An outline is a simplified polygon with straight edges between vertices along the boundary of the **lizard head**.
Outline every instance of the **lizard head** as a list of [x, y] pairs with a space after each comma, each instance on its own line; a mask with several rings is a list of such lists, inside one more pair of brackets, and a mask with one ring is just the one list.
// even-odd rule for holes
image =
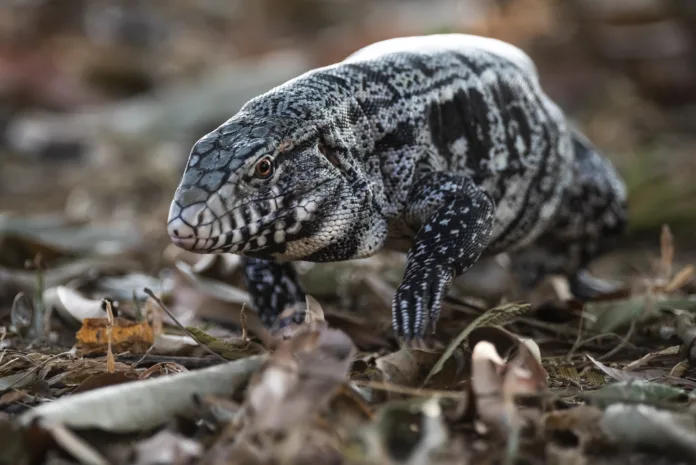
[[350, 239], [352, 219], [360, 216], [358, 211], [365, 202], [340, 167], [339, 157], [325, 146], [318, 130], [297, 119], [276, 117], [256, 118], [240, 113], [196, 142], [192, 149], [182, 178], [170, 207], [168, 223], [168, 232], [173, 242], [182, 249], [200, 253], [232, 253], [266, 259], [324, 261], [326, 251], [340, 246]]

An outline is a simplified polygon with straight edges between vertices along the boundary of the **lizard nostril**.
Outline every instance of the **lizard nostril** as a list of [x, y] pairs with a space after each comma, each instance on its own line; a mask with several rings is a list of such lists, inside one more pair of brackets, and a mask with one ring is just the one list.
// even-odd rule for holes
[[188, 239], [196, 237], [196, 235], [195, 234], [191, 234], [185, 235], [180, 233], [178, 229], [172, 229], [170, 235], [173, 237], [184, 239]]

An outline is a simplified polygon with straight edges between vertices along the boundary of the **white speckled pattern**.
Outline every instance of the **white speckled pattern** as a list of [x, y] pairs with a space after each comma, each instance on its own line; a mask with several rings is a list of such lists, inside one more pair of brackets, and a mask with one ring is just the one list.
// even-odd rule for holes
[[[626, 226], [625, 188], [609, 162], [602, 158], [580, 133], [569, 127], [563, 112], [542, 92], [534, 64], [522, 50], [500, 41], [468, 35], [449, 34], [395, 39], [368, 46], [340, 63], [308, 72], [249, 101], [237, 114], [195, 144], [170, 212], [169, 233], [178, 246], [201, 253], [242, 253], [246, 258], [247, 281], [256, 306], [267, 325], [287, 306], [305, 300], [288, 260], [324, 262], [368, 257], [383, 248], [408, 251], [408, 266], [393, 303], [394, 330], [403, 339], [418, 339], [434, 328], [449, 281], [469, 268], [483, 254], [517, 250], [531, 282], [549, 271], [581, 276], [587, 262], [607, 248]], [[261, 160], [272, 161], [273, 172], [264, 178], [256, 169]], [[525, 254], [536, 247], [545, 253]]]

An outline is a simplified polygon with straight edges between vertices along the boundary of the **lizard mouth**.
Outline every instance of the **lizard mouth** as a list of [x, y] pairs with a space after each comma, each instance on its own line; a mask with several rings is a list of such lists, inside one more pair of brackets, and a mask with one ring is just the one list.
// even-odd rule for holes
[[[226, 211], [220, 202], [215, 201], [216, 193], [208, 199], [193, 204], [182, 209], [175, 200], [172, 204], [169, 214], [168, 229], [171, 240], [177, 247], [191, 252], [217, 254], [222, 253], [232, 253], [243, 254], [260, 252], [282, 252], [289, 241], [297, 239], [304, 227], [315, 220], [319, 204], [316, 200], [322, 196], [312, 196], [305, 194], [299, 196], [255, 200]], [[309, 192], [314, 192], [320, 187], [324, 188], [335, 179], [327, 179]]]
[[[230, 230], [223, 227], [226, 221], [229, 225], [230, 219], [240, 215], [238, 211], [241, 207], [209, 223], [193, 228], [180, 216], [170, 220], [169, 225], [170, 238], [176, 246], [187, 251], [203, 253], [235, 253], [256, 252], [261, 250], [283, 248], [287, 238], [296, 236], [302, 229], [303, 225], [314, 219], [314, 213], [318, 206], [315, 202], [303, 202], [288, 208], [269, 213], [253, 221], [247, 222], [241, 226]], [[219, 230], [220, 234], [206, 234], [206, 232]], [[252, 205], [247, 210], [255, 211]], [[199, 218], [205, 213], [198, 213]], [[202, 206], [203, 210], [208, 207]]]

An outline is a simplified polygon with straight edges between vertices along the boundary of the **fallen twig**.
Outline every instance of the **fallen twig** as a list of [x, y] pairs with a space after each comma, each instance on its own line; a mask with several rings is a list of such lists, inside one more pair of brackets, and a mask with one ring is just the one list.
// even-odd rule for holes
[[152, 291], [148, 288], [144, 288], [144, 292], [153, 299], [164, 312], [173, 320], [175, 324], [198, 344], [202, 348], [206, 351], [214, 356], [224, 362], [228, 362], [229, 361], [211, 349], [205, 344], [198, 339], [177, 320], [173, 314], [158, 297], [156, 297]]

